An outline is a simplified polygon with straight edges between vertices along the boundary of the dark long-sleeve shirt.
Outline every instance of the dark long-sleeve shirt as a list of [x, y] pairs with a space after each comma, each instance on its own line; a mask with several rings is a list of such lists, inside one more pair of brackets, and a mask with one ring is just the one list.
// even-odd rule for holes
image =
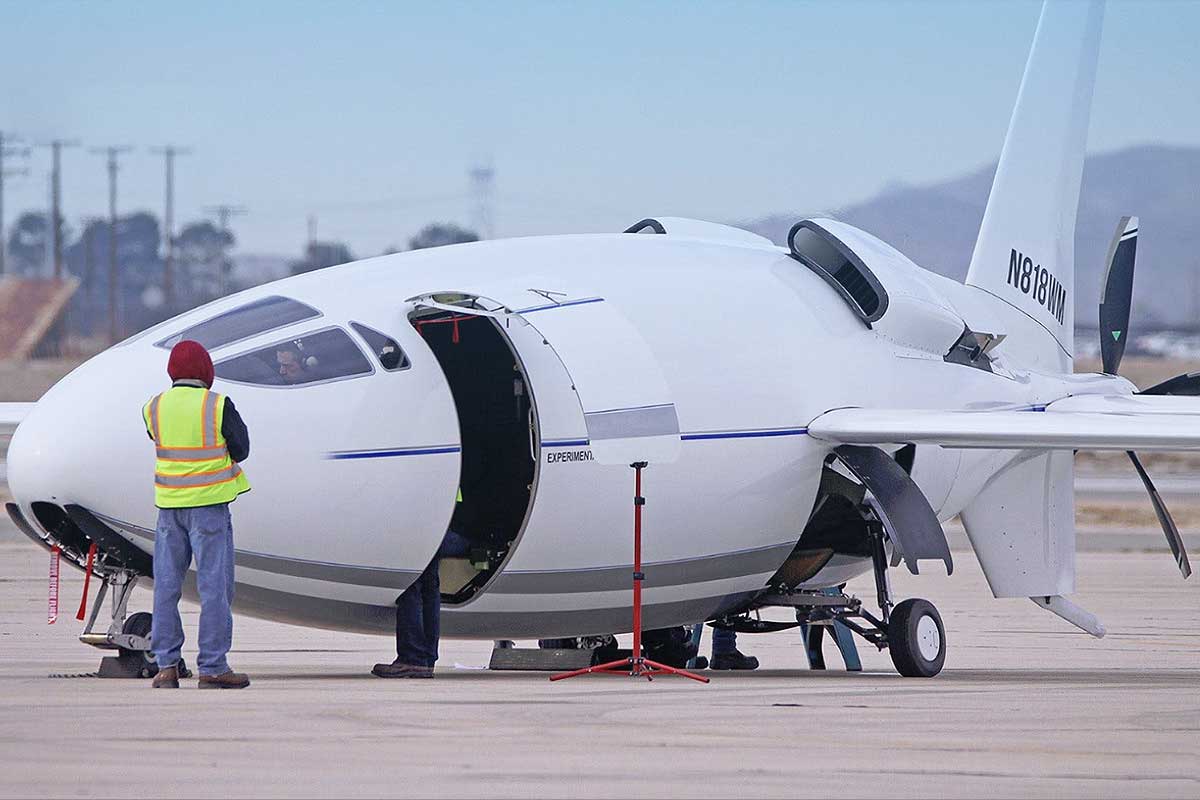
[[[226, 395], [224, 402], [221, 431], [226, 441], [226, 446], [231, 459], [235, 462], [241, 462], [248, 458], [250, 451], [250, 441], [247, 428], [231, 399]], [[194, 386], [202, 389], [202, 384], [185, 381], [177, 381], [174, 386]], [[148, 430], [148, 434], [153, 440], [153, 434]]]
[[231, 398], [226, 396], [224, 402], [224, 409], [221, 429], [231, 458], [235, 462], [242, 462], [249, 456], [250, 448], [250, 442], [247, 427], [237, 411]]

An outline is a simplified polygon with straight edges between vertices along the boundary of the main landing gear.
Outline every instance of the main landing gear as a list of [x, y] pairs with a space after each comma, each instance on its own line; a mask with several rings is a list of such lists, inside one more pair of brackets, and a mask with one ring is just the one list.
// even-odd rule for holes
[[[131, 570], [117, 569], [105, 575], [80, 641], [98, 648], [117, 651], [117, 655], [103, 657], [96, 676], [104, 678], [150, 678], [157, 674], [158, 666], [150, 648], [152, 613], [140, 611], [126, 617], [128, 601], [141, 575]], [[110, 587], [112, 591], [110, 624], [104, 633], [94, 633], [95, 625]], [[191, 674], [181, 658], [178, 665], [180, 677], [189, 678]]]
[[942, 670], [946, 653], [946, 633], [938, 611], [928, 600], [912, 598], [894, 605], [887, 570], [889, 565], [884, 543], [884, 526], [875, 520], [868, 524], [879, 613], [878, 617], [864, 608], [861, 600], [842, 591], [832, 594], [802, 590], [772, 592], [759, 597], [754, 607], [789, 607], [795, 610], [796, 624], [762, 622], [746, 617], [724, 621], [727, 626], [741, 632], [762, 632], [801, 625], [809, 625], [809, 635], [818, 646], [822, 629], [838, 621], [880, 650], [887, 649], [898, 672], [905, 677], [933, 677]]

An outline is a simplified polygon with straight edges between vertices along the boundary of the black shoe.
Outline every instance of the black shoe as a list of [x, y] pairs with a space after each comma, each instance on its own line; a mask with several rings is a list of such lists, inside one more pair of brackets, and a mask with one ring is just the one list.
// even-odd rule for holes
[[744, 655], [739, 651], [735, 650], [731, 653], [714, 654], [709, 665], [710, 670], [756, 670], [760, 663], [756, 657]]
[[433, 678], [433, 668], [421, 665], [408, 664], [397, 661], [387, 664], [376, 664], [372, 670], [373, 675], [383, 678]]

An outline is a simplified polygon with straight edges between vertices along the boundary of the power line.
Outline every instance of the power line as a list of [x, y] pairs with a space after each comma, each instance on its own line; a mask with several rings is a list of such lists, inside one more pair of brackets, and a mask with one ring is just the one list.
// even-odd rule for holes
[[0, 130], [0, 278], [6, 273], [6, 260], [7, 242], [5, 237], [4, 220], [4, 182], [6, 177], [26, 176], [30, 173], [27, 167], [16, 169], [7, 169], [4, 165], [4, 159], [8, 156], [19, 156], [28, 158], [31, 149], [12, 146], [20, 142], [18, 138], [10, 136], [6, 141], [4, 133]]
[[115, 344], [119, 338], [119, 329], [117, 315], [118, 281], [117, 248], [117, 192], [118, 156], [133, 149], [128, 146], [110, 146], [103, 148], [92, 148], [90, 152], [106, 156], [109, 181], [109, 272], [108, 278], [109, 332], [110, 343]]
[[55, 139], [38, 145], [49, 147], [52, 152], [51, 193], [51, 225], [53, 241], [53, 266], [54, 276], [57, 280], [62, 277], [63, 267], [62, 247], [63, 243], [62, 229], [63, 225], [63, 217], [61, 211], [61, 152], [63, 148], [77, 147], [81, 143], [77, 140]]
[[172, 310], [174, 306], [174, 278], [173, 274], [174, 256], [174, 161], [177, 156], [187, 155], [192, 152], [192, 148], [181, 148], [169, 144], [164, 146], [151, 148], [151, 152], [164, 155], [165, 171], [165, 208], [164, 219], [165, 249], [163, 283], [164, 301], [167, 309]]
[[[231, 237], [230, 226], [230, 219], [235, 216], [242, 216], [248, 213], [247, 209], [239, 205], [225, 204], [204, 207], [205, 211], [216, 216], [221, 231], [225, 234], [227, 239]], [[225, 269], [226, 257], [223, 243], [222, 250], [222, 256], [218, 265], [218, 296], [224, 296], [226, 292], [226, 280]]]

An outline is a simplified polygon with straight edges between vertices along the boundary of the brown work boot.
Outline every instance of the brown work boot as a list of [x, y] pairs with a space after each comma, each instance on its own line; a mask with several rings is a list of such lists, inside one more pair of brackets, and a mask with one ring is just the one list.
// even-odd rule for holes
[[173, 666], [160, 669], [153, 678], [152, 684], [152, 688], [170, 688], [175, 689], [179, 688], [179, 675], [177, 667]]
[[403, 663], [397, 660], [389, 664], [383, 663], [376, 664], [372, 670], [373, 675], [383, 678], [433, 678], [433, 667]]
[[244, 674], [231, 671], [218, 675], [200, 675], [198, 683], [198, 689], [241, 689], [250, 686], [250, 679]]

